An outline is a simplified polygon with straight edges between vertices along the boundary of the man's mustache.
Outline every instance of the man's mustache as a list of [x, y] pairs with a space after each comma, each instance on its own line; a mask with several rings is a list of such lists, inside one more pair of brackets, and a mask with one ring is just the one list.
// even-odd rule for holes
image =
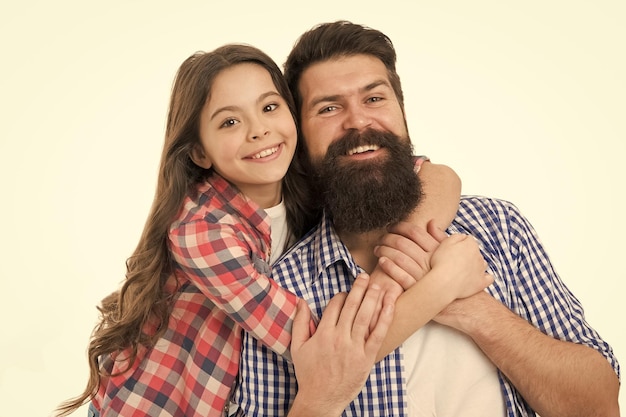
[[342, 137], [330, 144], [327, 153], [327, 157], [330, 156], [335, 157], [348, 155], [348, 152], [360, 146], [374, 145], [380, 147], [387, 147], [392, 145], [403, 139], [390, 132], [371, 129], [368, 129], [364, 131], [359, 131], [355, 129], [351, 129]]

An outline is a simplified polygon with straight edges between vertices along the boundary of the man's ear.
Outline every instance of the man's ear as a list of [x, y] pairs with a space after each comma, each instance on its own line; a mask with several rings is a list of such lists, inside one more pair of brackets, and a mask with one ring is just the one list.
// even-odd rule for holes
[[207, 169], [211, 168], [212, 164], [209, 158], [205, 154], [204, 150], [203, 150], [201, 145], [197, 144], [193, 147], [190, 156], [193, 162], [200, 167]]

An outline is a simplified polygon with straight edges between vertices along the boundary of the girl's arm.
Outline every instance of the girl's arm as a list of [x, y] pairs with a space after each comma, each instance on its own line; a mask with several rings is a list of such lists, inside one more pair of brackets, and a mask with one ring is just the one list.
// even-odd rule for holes
[[[261, 259], [251, 260], [251, 246], [241, 238], [234, 227], [229, 224], [207, 222], [203, 219], [184, 223], [170, 231], [170, 248], [174, 259], [187, 277], [204, 295], [252, 335], [278, 354], [289, 357], [289, 347], [291, 340], [291, 323], [295, 314], [298, 297], [281, 287], [269, 277], [270, 269]], [[260, 272], [257, 268], [262, 270], [266, 267], [268, 271]], [[258, 264], [255, 269], [254, 263]]]
[[417, 157], [416, 168], [422, 184], [422, 198], [418, 206], [407, 221], [390, 229], [397, 233], [386, 235], [374, 252], [380, 262], [372, 274], [372, 282], [381, 286], [388, 300], [397, 299], [395, 318], [376, 359], [380, 359], [397, 347], [413, 333], [437, 315], [440, 311], [457, 298], [465, 297], [483, 290], [494, 278], [485, 275], [485, 262], [475, 242], [466, 236], [447, 239], [440, 252], [438, 267], [435, 269], [431, 258], [440, 245], [439, 241], [425, 231], [427, 224], [442, 230], [446, 230], [456, 215], [460, 199], [461, 181], [456, 172], [446, 165], [434, 164], [424, 157]]
[[460, 178], [454, 170], [446, 165], [433, 163], [428, 160], [423, 160], [418, 172], [418, 176], [422, 185], [422, 198], [417, 208], [411, 216], [411, 222], [425, 229], [427, 224], [430, 220], [434, 221], [435, 226], [442, 230], [446, 230], [449, 226], [455, 217], [459, 206], [462, 182]]
[[[445, 238], [440, 243], [431, 235], [407, 222], [395, 225], [393, 231], [398, 233], [394, 238], [404, 240], [403, 249], [412, 253], [415, 258], [420, 258], [414, 273], [418, 280], [416, 283], [412, 278], [413, 285], [401, 294], [396, 301], [394, 320], [385, 340], [377, 356], [378, 361], [396, 348], [412, 334], [432, 319], [455, 299], [468, 297], [482, 291], [493, 282], [493, 277], [485, 272], [487, 265], [480, 252], [477, 242], [470, 235], [456, 234]], [[399, 269], [395, 263], [387, 261], [379, 265], [372, 274], [398, 276], [404, 271], [393, 271]], [[388, 273], [382, 270], [383, 264]]]

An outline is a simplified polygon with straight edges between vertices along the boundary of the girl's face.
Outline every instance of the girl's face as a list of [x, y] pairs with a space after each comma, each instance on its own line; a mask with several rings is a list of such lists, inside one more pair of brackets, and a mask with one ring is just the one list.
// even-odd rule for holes
[[278, 92], [268, 71], [259, 65], [251, 63], [242, 63], [223, 70], [214, 80], [209, 98], [202, 111], [200, 121], [200, 144], [194, 151], [192, 157], [196, 164], [205, 168], [213, 167], [219, 174], [237, 186], [239, 190], [265, 208], [278, 204], [281, 198], [281, 180], [285, 175], [295, 151], [297, 140], [297, 133], [295, 124], [286, 102]]

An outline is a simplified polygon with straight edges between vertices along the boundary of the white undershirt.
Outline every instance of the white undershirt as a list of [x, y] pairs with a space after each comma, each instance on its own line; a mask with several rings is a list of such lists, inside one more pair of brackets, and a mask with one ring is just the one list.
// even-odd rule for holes
[[405, 341], [402, 347], [407, 381], [408, 417], [502, 417], [506, 415], [506, 408], [498, 377], [497, 369], [468, 336], [454, 329], [431, 321], [416, 332]]
[[289, 235], [288, 225], [287, 227], [286, 209], [283, 200], [276, 206], [265, 209], [266, 212], [271, 220], [271, 240], [270, 267], [274, 263], [283, 252], [287, 240]]

